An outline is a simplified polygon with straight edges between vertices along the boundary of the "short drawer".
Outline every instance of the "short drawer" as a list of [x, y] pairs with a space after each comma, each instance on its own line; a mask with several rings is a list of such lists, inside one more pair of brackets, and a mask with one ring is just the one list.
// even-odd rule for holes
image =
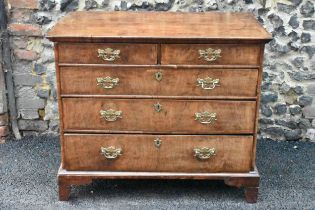
[[234, 101], [212, 100], [174, 100], [162, 99], [158, 100], [152, 99], [116, 99], [86, 98], [62, 98], [63, 114], [63, 123], [65, 131], [75, 130], [88, 132], [93, 130], [96, 132], [124, 132], [149, 133], [153, 132], [160, 133], [186, 133], [215, 134], [246, 134], [254, 132], [256, 101]]
[[259, 65], [260, 61], [260, 45], [247, 45], [225, 44], [193, 44], [189, 45], [185, 44], [166, 44], [162, 45], [161, 62], [163, 64], [201, 65]]
[[101, 43], [103, 44], [95, 43], [62, 43], [58, 45], [59, 63], [66, 63], [89, 64], [157, 64], [157, 46], [153, 44], [123, 44]]
[[224, 136], [168, 135], [127, 135], [117, 134], [113, 135], [107, 134], [101, 135], [65, 134], [63, 139], [64, 151], [64, 163], [63, 167], [68, 170], [117, 171], [131, 171], [166, 172], [246, 172], [250, 171], [252, 158], [253, 140], [253, 136]]
[[258, 69], [212, 69], [192, 68], [188, 69], [182, 68], [171, 68], [125, 67], [61, 67], [60, 72], [61, 94], [94, 95], [128, 95], [185, 96], [213, 97], [217, 96], [222, 97], [255, 97], [257, 87]]

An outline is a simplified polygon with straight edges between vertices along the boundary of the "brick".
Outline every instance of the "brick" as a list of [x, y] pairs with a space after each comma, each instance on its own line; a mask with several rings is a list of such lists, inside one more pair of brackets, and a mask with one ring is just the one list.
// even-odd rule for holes
[[39, 120], [20, 120], [18, 121], [18, 125], [20, 129], [20, 130], [37, 131], [44, 131], [48, 129], [48, 123], [47, 121]]
[[42, 32], [40, 27], [37, 25], [32, 24], [28, 24], [10, 23], [8, 27], [12, 35], [23, 36], [42, 36]]
[[11, 9], [10, 12], [10, 21], [11, 23], [15, 22], [22, 23], [29, 23], [33, 21], [33, 11], [28, 9]]
[[17, 8], [21, 8], [34, 9], [38, 9], [38, 0], [8, 0], [8, 3], [12, 6], [10, 7]]
[[0, 137], [7, 136], [9, 134], [9, 130], [8, 126], [0, 126]]
[[304, 118], [311, 119], [315, 119], [315, 106], [308, 106], [304, 108], [303, 109], [303, 115], [306, 117]]
[[3, 114], [1, 115], [0, 116], [0, 126], [8, 125], [8, 114]]
[[16, 49], [15, 48], [14, 53], [16, 58], [22, 60], [32, 61], [37, 59], [38, 58], [38, 54], [34, 51], [30, 50]]

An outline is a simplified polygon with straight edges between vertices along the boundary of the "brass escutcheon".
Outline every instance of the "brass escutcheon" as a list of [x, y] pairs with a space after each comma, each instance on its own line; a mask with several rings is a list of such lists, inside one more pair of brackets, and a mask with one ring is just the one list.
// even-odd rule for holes
[[215, 123], [216, 120], [217, 122], [217, 114], [215, 113], [211, 113], [206, 111], [204, 112], [196, 112], [195, 115], [195, 120], [201, 123], [202, 124], [211, 124]]
[[111, 48], [106, 48], [104, 49], [98, 49], [97, 54], [98, 52], [98, 57], [101, 58], [106, 61], [115, 61], [115, 60], [120, 58], [120, 50], [115, 50]]
[[158, 137], [154, 140], [154, 144], [156, 148], [160, 148], [161, 144], [162, 144], [162, 140]]
[[111, 109], [107, 109], [109, 110], [100, 110], [100, 114], [102, 119], [103, 117], [106, 121], [111, 122], [115, 121], [119, 118], [122, 118], [122, 111], [118, 111]]
[[159, 71], [155, 73], [155, 78], [157, 81], [161, 81], [163, 77], [163, 75], [162, 71]]
[[195, 157], [199, 160], [205, 160], [210, 158], [216, 155], [216, 153], [214, 152], [216, 152], [215, 148], [202, 147], [200, 148], [195, 148], [193, 149], [194, 153], [194, 157]]
[[219, 85], [220, 79], [210, 78], [212, 77], [207, 77], [203, 79], [199, 78], [197, 80], [197, 86], [200, 86], [202, 89], [209, 90], [213, 89], [217, 86], [221, 86]]
[[116, 159], [120, 156], [122, 155], [122, 149], [120, 148], [116, 148], [113, 146], [109, 146], [111, 147], [101, 147], [100, 150], [102, 155], [107, 159], [111, 160]]
[[201, 58], [205, 60], [206, 61], [211, 62], [215, 61], [219, 58], [221, 57], [221, 49], [217, 49], [210, 48], [203, 50], [198, 50], [199, 54], [199, 58]]
[[97, 86], [100, 86], [105, 89], [111, 89], [118, 85], [119, 81], [119, 78], [112, 78], [108, 76], [106, 77], [102, 77], [96, 78], [97, 84]]
[[161, 112], [162, 110], [162, 106], [159, 102], [155, 104], [154, 103], [154, 108], [156, 112]]

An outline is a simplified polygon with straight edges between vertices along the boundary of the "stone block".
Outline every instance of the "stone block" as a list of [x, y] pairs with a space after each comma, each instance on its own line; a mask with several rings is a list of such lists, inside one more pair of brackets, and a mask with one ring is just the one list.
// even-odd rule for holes
[[16, 61], [12, 64], [13, 66], [13, 73], [16, 74], [31, 74], [32, 72], [33, 66], [32, 62], [27, 61], [23, 60], [18, 60], [20, 61]]
[[14, 74], [13, 76], [15, 85], [24, 86], [24, 85], [27, 86], [34, 86], [39, 83], [41, 83], [42, 80], [40, 76], [28, 74]]
[[315, 83], [307, 85], [307, 94], [314, 96], [315, 96]]
[[22, 8], [33, 9], [37, 9], [38, 7], [38, 0], [8, 0], [8, 4], [9, 3], [11, 7], [16, 8]]
[[24, 24], [16, 23], [12, 23], [8, 25], [8, 28], [10, 32], [12, 35], [21, 36], [42, 36], [42, 32], [41, 28], [37, 25], [31, 24]]
[[314, 4], [310, 1], [308, 1], [300, 7], [300, 13], [305, 17], [312, 17], [314, 13]]
[[302, 110], [302, 108], [298, 105], [290, 105], [289, 108], [289, 110], [292, 115], [296, 115], [301, 114]]
[[49, 11], [55, 8], [56, 4], [56, 1], [54, 0], [39, 0], [40, 5], [40, 9], [44, 11]]
[[262, 92], [261, 99], [261, 103], [265, 104], [271, 102], [276, 102], [278, 100], [278, 96], [277, 93], [271, 92], [264, 92], [263, 94]]
[[40, 133], [36, 131], [22, 131], [22, 135], [25, 136], [38, 136]]
[[78, 9], [79, 5], [79, 0], [61, 0], [60, 5], [60, 10], [64, 12], [65, 11], [70, 12], [68, 11], [73, 11], [77, 9]]
[[280, 115], [282, 115], [286, 113], [287, 109], [287, 108], [286, 104], [280, 103], [281, 104], [276, 104], [274, 108], [274, 113]]
[[49, 128], [50, 130], [55, 132], [59, 132], [59, 120], [50, 120], [49, 124]]
[[315, 119], [315, 105], [311, 106], [308, 106], [303, 108], [303, 115], [306, 117], [304, 118], [311, 119]]
[[19, 119], [18, 124], [20, 130], [35, 131], [44, 131], [48, 129], [48, 123], [47, 121], [39, 120], [20, 120]]
[[28, 109], [43, 109], [45, 106], [45, 101], [44, 99], [21, 98], [17, 98], [17, 106], [19, 110]]
[[311, 141], [311, 142], [315, 142], [315, 129], [308, 129], [305, 135], [305, 138]]
[[302, 118], [301, 120], [300, 118], [299, 127], [299, 128], [303, 129], [307, 129], [312, 127], [312, 126], [309, 119]]
[[37, 91], [37, 95], [38, 97], [47, 99], [49, 96], [50, 90], [48, 89], [38, 89]]
[[303, 23], [303, 28], [306, 30], [315, 30], [315, 20], [304, 20]]
[[298, 101], [299, 105], [304, 106], [306, 106], [312, 104], [313, 98], [312, 96], [300, 96], [298, 99]]
[[19, 117], [20, 115], [22, 119], [38, 119], [39, 117], [38, 110], [36, 109], [22, 109], [18, 110]]
[[11, 37], [11, 45], [13, 49], [25, 49], [27, 46], [28, 39], [24, 37]]
[[293, 130], [285, 130], [284, 133], [285, 139], [289, 141], [295, 141], [300, 139], [302, 138], [301, 134], [302, 136], [302, 131], [300, 129], [297, 129]]
[[36, 74], [41, 75], [45, 73], [46, 71], [46, 69], [44, 65], [40, 64], [36, 64], [38, 63], [34, 64], [34, 72], [35, 70]]

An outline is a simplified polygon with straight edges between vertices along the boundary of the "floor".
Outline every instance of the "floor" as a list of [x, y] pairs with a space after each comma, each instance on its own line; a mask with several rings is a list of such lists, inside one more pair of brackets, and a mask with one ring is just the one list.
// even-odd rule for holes
[[225, 186], [221, 181], [159, 180], [109, 180], [95, 181], [91, 185], [74, 187], [69, 202], [58, 202], [57, 192], [56, 175], [60, 162], [60, 148], [57, 136], [44, 135], [36, 137], [24, 137], [21, 141], [9, 140], [4, 144], [0, 144], [0, 210], [29, 209], [130, 209], [261, 209], [315, 209], [315, 143], [305, 142], [279, 142], [263, 140], [258, 141], [257, 163], [261, 176], [260, 196], [257, 204], [247, 204], [244, 200], [242, 189]]

